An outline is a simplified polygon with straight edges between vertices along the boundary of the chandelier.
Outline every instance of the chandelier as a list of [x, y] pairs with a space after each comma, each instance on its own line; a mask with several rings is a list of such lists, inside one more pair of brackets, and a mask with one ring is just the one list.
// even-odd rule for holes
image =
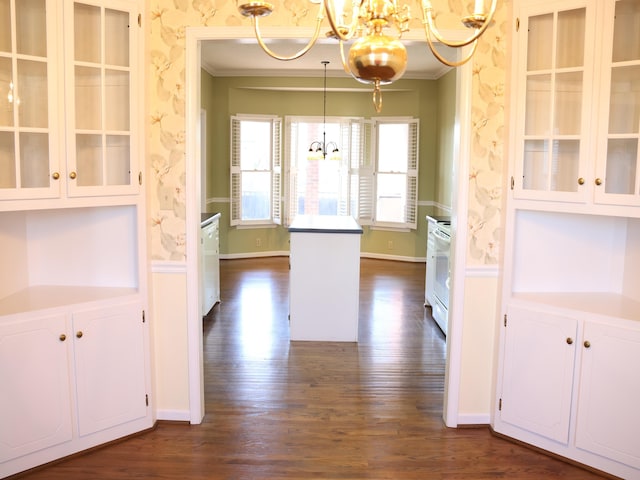
[[[317, 15], [314, 33], [305, 47], [290, 56], [281, 56], [272, 51], [265, 43], [260, 32], [259, 18], [271, 14], [274, 9], [273, 5], [263, 0], [236, 0], [239, 12], [244, 16], [252, 18], [256, 37], [259, 44], [268, 55], [275, 59], [285, 61], [297, 59], [309, 51], [317, 41], [325, 13], [330, 25], [331, 29], [326, 35], [339, 41], [340, 52], [344, 70], [360, 82], [373, 85], [373, 104], [378, 113], [382, 108], [382, 97], [380, 86], [389, 84], [402, 77], [406, 69], [407, 61], [407, 52], [400, 40], [402, 33], [408, 31], [411, 14], [407, 5], [399, 6], [397, 0], [352, 0], [351, 13], [347, 12], [341, 0], [309, 0], [313, 3], [320, 3]], [[475, 0], [473, 13], [461, 19], [464, 26], [474, 31], [466, 40], [457, 41], [445, 39], [436, 28], [432, 4], [430, 0], [421, 0], [423, 26], [427, 43], [436, 58], [447, 66], [456, 67], [466, 63], [475, 53], [477, 41], [491, 23], [496, 8], [497, 0], [492, 0], [487, 14], [484, 9], [484, 0]], [[460, 60], [450, 61], [440, 54], [435, 46], [436, 42], [455, 48], [471, 45], [469, 53]], [[344, 49], [344, 42], [355, 39], [346, 57]], [[384, 33], [384, 28], [394, 27], [396, 35], [391, 36]]]
[[323, 101], [323, 126], [322, 141], [316, 141], [312, 142], [309, 148], [309, 152], [321, 153], [323, 159], [326, 159], [329, 149], [331, 153], [337, 153], [339, 150], [336, 143], [332, 141], [326, 144], [326, 95], [327, 91], [326, 82], [326, 72], [327, 66], [330, 62], [325, 60], [321, 62], [324, 67]]

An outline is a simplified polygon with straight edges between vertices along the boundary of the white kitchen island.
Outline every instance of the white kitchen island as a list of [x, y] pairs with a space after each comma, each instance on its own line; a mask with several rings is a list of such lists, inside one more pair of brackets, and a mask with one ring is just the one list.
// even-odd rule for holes
[[314, 216], [298, 215], [289, 228], [290, 236], [290, 340], [295, 341], [328, 341], [357, 342], [358, 332], [360, 252], [360, 242], [362, 229], [351, 216]]

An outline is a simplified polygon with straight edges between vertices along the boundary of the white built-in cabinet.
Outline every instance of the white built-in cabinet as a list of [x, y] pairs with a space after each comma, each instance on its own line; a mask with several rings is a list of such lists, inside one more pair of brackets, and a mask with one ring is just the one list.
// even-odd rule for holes
[[200, 285], [201, 307], [201, 313], [203, 316], [208, 314], [211, 309], [220, 301], [220, 263], [219, 240], [219, 229], [220, 213], [213, 215], [204, 214], [207, 218], [201, 225], [201, 278]]
[[640, 278], [640, 18], [640, 2], [631, 0], [516, 0], [514, 4], [510, 120], [509, 185], [506, 204], [503, 277], [493, 424], [494, 431], [622, 478], [640, 478], [640, 417], [636, 408], [640, 403]]
[[140, 117], [141, 2], [134, 0], [0, 0], [0, 262], [3, 272], [0, 281], [0, 475], [4, 477], [151, 427], [153, 423], [148, 338], [144, 196], [142, 192]]

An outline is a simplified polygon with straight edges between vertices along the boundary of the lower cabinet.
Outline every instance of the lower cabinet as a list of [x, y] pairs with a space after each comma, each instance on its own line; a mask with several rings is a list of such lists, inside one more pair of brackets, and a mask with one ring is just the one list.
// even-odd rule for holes
[[76, 308], [44, 315], [22, 314], [9, 319], [0, 317], [0, 435], [0, 478], [150, 427], [151, 423], [147, 393], [145, 343], [146, 328], [140, 303], [133, 301], [90, 308]]
[[216, 214], [206, 222], [208, 223], [201, 228], [201, 275], [200, 290], [202, 316], [206, 315], [220, 300], [220, 267], [219, 238], [219, 222], [220, 214]]
[[586, 315], [564, 315], [545, 310], [511, 305], [505, 318], [504, 346], [502, 364], [503, 374], [495, 426], [496, 431], [623, 478], [640, 478], [640, 444], [637, 440], [640, 429], [640, 416], [637, 411], [640, 400], [640, 377], [637, 370], [640, 363], [640, 321], [593, 319]]

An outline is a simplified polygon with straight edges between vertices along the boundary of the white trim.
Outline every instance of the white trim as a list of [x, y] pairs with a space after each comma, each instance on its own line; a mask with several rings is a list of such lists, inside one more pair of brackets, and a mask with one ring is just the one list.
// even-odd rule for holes
[[466, 266], [465, 277], [480, 278], [498, 278], [500, 270], [498, 265], [480, 265], [478, 266]]
[[490, 414], [461, 414], [458, 418], [458, 425], [489, 425], [490, 421]]
[[[468, 200], [468, 176], [471, 151], [471, 102], [473, 73], [472, 60], [458, 68], [456, 79], [456, 90], [457, 94], [455, 132], [454, 138], [458, 138], [460, 142], [454, 142], [453, 182], [452, 229], [454, 233], [452, 243], [452, 264], [451, 300], [449, 310], [448, 333], [446, 337], [446, 353], [443, 419], [447, 427], [457, 427], [459, 420], [458, 416], [461, 374], [463, 325], [464, 321], [464, 294], [466, 262], [467, 238]], [[460, 54], [467, 55], [467, 46]]]
[[199, 179], [200, 171], [200, 131], [199, 124], [201, 103], [200, 98], [201, 61], [200, 42], [193, 29], [187, 28], [185, 60], [186, 76], [185, 88], [186, 100], [185, 125], [186, 137], [185, 149], [186, 191], [186, 259], [187, 313], [188, 371], [190, 424], [200, 424], [204, 416], [204, 388], [202, 318], [200, 313], [199, 270], [199, 245], [201, 222], [200, 208], [201, 188]]
[[187, 266], [185, 262], [171, 261], [151, 261], [151, 273], [176, 274], [185, 274], [187, 271]]
[[390, 260], [403, 262], [420, 263], [426, 263], [426, 257], [414, 257], [393, 255], [376, 253], [362, 252], [360, 254], [360, 258], [377, 259], [386, 260]]
[[250, 252], [231, 254], [221, 254], [219, 258], [223, 260], [240, 259], [254, 258], [273, 257], [278, 257], [280, 256], [289, 257], [290, 255], [288, 251], [270, 251], [266, 252]]
[[[200, 73], [201, 69], [200, 44], [201, 40], [254, 39], [253, 27], [222, 27], [187, 27], [185, 44], [186, 54], [185, 77], [186, 108], [185, 129], [186, 206], [187, 300], [188, 304], [187, 315], [190, 415], [190, 423], [201, 423], [204, 413], [204, 400], [202, 350], [202, 319], [199, 314], [198, 261], [199, 231], [200, 227], [199, 208], [200, 197], [199, 166], [200, 157], [197, 126], [200, 108]], [[460, 171], [454, 171], [454, 186], [453, 227], [457, 237], [454, 241], [454, 269], [452, 290], [459, 301], [453, 306], [447, 339], [447, 356], [445, 376], [445, 402], [443, 415], [446, 426], [457, 427], [461, 365], [463, 312], [461, 308], [464, 294], [464, 285], [467, 237], [465, 228], [457, 229], [457, 224], [466, 225], [468, 204], [468, 167], [470, 155], [472, 65], [471, 61], [458, 68], [457, 81], [457, 123], [459, 143], [454, 144], [454, 157], [458, 161], [453, 163], [461, 166]], [[292, 38], [304, 37], [306, 32], [310, 34], [312, 29], [296, 27], [261, 28], [265, 37]], [[424, 40], [424, 32], [420, 29], [413, 29], [403, 34], [403, 38], [409, 40]], [[454, 37], [466, 35], [463, 31], [452, 31]], [[468, 52], [467, 46], [461, 53], [465, 56]], [[448, 207], [438, 207], [449, 211]]]
[[158, 409], [157, 412], [157, 420], [162, 421], [181, 421], [186, 422], [190, 421], [190, 412], [187, 410], [172, 410]]

